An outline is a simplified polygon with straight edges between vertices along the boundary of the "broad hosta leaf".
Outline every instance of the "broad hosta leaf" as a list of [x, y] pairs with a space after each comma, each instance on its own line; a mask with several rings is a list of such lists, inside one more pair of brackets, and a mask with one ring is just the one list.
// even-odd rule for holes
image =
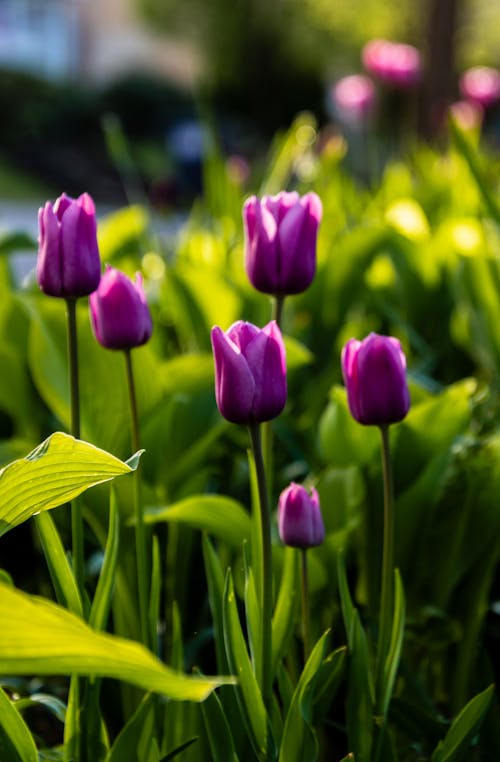
[[145, 513], [145, 523], [154, 523], [162, 521], [173, 522], [178, 522], [209, 533], [223, 540], [235, 548], [240, 549], [244, 540], [248, 539], [250, 534], [250, 517], [241, 505], [235, 500], [224, 496], [206, 495], [195, 495], [165, 507], [156, 507], [148, 508]]
[[88, 488], [132, 471], [131, 466], [103, 450], [61, 432], [55, 432], [27, 456], [8, 465], [0, 471], [0, 536], [37, 513], [54, 508], [71, 500]]
[[84, 621], [53, 603], [44, 599], [31, 597], [0, 582], [0, 620], [3, 624], [0, 630], [0, 674], [9, 675], [31, 674], [104, 676], [126, 681], [148, 690], [164, 694], [175, 700], [202, 701], [213, 689], [223, 684], [234, 683], [234, 679], [226, 677], [195, 678], [176, 672], [162, 663], [142, 646], [135, 642], [94, 631]]

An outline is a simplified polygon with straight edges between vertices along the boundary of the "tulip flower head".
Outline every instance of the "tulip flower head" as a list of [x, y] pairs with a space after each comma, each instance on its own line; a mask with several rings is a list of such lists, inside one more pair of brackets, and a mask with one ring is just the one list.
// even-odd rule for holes
[[383, 426], [401, 421], [409, 410], [410, 400], [406, 377], [406, 360], [399, 341], [395, 338], [372, 333], [362, 341], [352, 339], [343, 347], [341, 359], [342, 371], [347, 393], [348, 403], [351, 414], [360, 424]]
[[376, 99], [375, 86], [369, 77], [361, 74], [354, 74], [341, 78], [334, 86], [331, 93], [336, 112], [341, 119], [349, 124], [355, 125], [365, 123], [372, 115], [375, 107]]
[[325, 535], [325, 529], [321, 513], [318, 492], [312, 487], [310, 494], [305, 487], [292, 482], [280, 495], [278, 506], [278, 525], [280, 537], [283, 543], [290, 546], [304, 549], [319, 545], [323, 542]]
[[134, 282], [123, 273], [107, 265], [98, 288], [91, 296], [89, 300], [91, 323], [95, 337], [102, 346], [111, 349], [130, 349], [146, 343], [152, 334], [152, 320], [142, 284], [142, 276], [137, 272]]
[[306, 290], [314, 278], [316, 266], [316, 245], [318, 228], [322, 215], [322, 205], [318, 196], [312, 192], [300, 197], [297, 192], [282, 192], [275, 196], [264, 196], [261, 200], [254, 196], [246, 200], [243, 209], [243, 217], [245, 232], [245, 264], [248, 277], [253, 286], [261, 292], [278, 296], [301, 293]]
[[54, 204], [48, 201], [38, 214], [39, 230], [39, 247], [36, 273], [38, 284], [43, 292], [52, 296], [70, 299], [88, 295], [96, 289], [100, 281], [101, 269], [96, 231], [95, 205], [92, 199], [86, 192], [74, 200], [63, 193]]
[[249, 424], [262, 422], [273, 419], [280, 414], [285, 405], [287, 392], [285, 350], [281, 334], [276, 322], [272, 321], [261, 329], [250, 323], [238, 320], [225, 333], [217, 326], [212, 329], [211, 336], [215, 365], [215, 388], [217, 405], [222, 416], [231, 422]]
[[362, 60], [366, 71], [385, 85], [397, 89], [411, 89], [420, 82], [422, 67], [420, 54], [416, 47], [406, 44], [392, 42], [387, 40], [375, 39], [365, 45], [362, 52]]
[[460, 79], [460, 89], [462, 96], [476, 105], [484, 109], [490, 108], [500, 100], [500, 72], [494, 68], [483, 66], [479, 66], [470, 68], [463, 73]]

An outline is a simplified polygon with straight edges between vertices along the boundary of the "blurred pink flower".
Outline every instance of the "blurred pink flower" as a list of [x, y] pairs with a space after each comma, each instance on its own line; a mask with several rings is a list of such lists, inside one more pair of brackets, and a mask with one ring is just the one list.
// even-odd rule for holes
[[483, 111], [482, 107], [470, 100], [461, 100], [452, 104], [449, 108], [449, 116], [457, 123], [459, 127], [466, 131], [474, 130], [480, 128], [483, 118]]
[[419, 83], [421, 77], [422, 65], [420, 53], [414, 46], [402, 43], [397, 43], [376, 38], [365, 45], [362, 52], [362, 61], [366, 70], [384, 84], [396, 88], [406, 89], [414, 87]]
[[361, 73], [342, 77], [333, 87], [331, 92], [335, 109], [340, 118], [347, 122], [355, 124], [364, 122], [371, 116], [374, 110], [376, 102], [376, 96], [375, 87], [371, 79]]
[[460, 91], [464, 98], [485, 109], [490, 107], [500, 100], [500, 72], [494, 68], [482, 66], [470, 68], [463, 73], [460, 79]]

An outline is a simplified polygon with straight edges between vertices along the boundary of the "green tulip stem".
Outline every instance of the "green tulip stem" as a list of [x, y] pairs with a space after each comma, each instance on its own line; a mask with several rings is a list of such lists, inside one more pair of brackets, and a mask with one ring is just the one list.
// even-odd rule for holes
[[381, 590], [379, 620], [379, 637], [377, 653], [377, 696], [380, 701], [383, 689], [385, 664], [389, 648], [392, 628], [394, 589], [394, 524], [395, 520], [394, 507], [393, 481], [390, 454], [389, 435], [389, 426], [380, 426], [382, 441], [382, 454], [384, 498], [383, 551], [382, 561]]
[[301, 558], [301, 588], [302, 610], [303, 647], [304, 661], [304, 666], [309, 658], [310, 650], [310, 617], [309, 596], [308, 577], [307, 554], [307, 549], [303, 548], [300, 552]]
[[272, 319], [275, 320], [278, 326], [281, 330], [282, 317], [285, 298], [285, 295], [275, 295], [273, 299], [272, 308]]
[[[76, 307], [76, 298], [66, 298], [67, 326], [67, 348], [69, 369], [71, 424], [71, 433], [75, 438], [80, 439], [80, 400], [78, 354]], [[73, 567], [76, 583], [83, 600], [84, 570], [84, 549], [82, 508], [78, 499], [74, 499], [71, 504], [72, 549]]]
[[272, 661], [272, 557], [270, 512], [259, 424], [249, 424], [249, 431], [257, 478], [259, 500], [261, 532], [261, 569], [262, 591], [261, 626], [261, 637], [260, 641], [261, 655], [261, 667], [260, 686], [265, 707], [270, 711], [271, 707], [272, 681], [271, 669]]
[[[133, 494], [134, 500], [136, 553], [137, 557], [137, 577], [141, 634], [142, 641], [145, 646], [149, 644], [148, 599], [146, 537], [145, 526], [140, 494], [140, 485], [139, 468], [131, 476], [134, 486]], [[138, 410], [131, 352], [129, 348], [123, 351], [125, 356], [131, 426], [131, 439], [132, 449], [135, 454], [140, 448]]]

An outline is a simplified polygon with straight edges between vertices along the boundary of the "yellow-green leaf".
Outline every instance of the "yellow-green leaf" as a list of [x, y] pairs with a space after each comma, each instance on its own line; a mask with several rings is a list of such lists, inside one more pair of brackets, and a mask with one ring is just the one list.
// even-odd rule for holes
[[33, 597], [0, 582], [0, 674], [7, 675], [35, 674], [44, 675], [76, 675], [109, 677], [135, 684], [146, 690], [161, 693], [175, 700], [203, 701], [218, 685], [235, 683], [232, 677], [193, 677], [177, 672], [165, 665], [139, 643], [92, 630], [82, 619], [46, 599]]
[[56, 432], [48, 438], [24, 458], [15, 461], [4, 467], [0, 472], [0, 536], [37, 513], [51, 509], [71, 500], [88, 488], [132, 471], [135, 465], [131, 466], [107, 452], [64, 433]]

